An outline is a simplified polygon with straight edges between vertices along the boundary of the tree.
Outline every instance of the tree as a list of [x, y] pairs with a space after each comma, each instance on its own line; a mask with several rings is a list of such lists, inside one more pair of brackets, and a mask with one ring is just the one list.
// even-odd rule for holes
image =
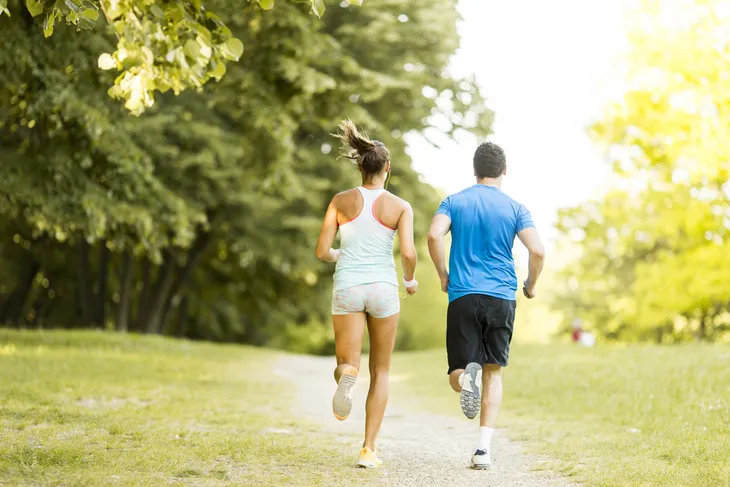
[[[150, 0], [25, 0], [25, 10], [34, 18], [38, 19], [45, 37], [53, 36], [56, 24], [64, 21], [80, 30], [95, 28], [100, 15], [117, 38], [116, 49], [112, 52], [103, 52], [98, 59], [98, 67], [105, 70], [115, 69], [121, 72], [108, 92], [113, 98], [126, 100], [125, 107], [131, 112], [138, 115], [154, 104], [154, 91], [166, 92], [171, 89], [176, 95], [188, 88], [199, 88], [211, 79], [219, 80], [226, 73], [226, 61], [238, 61], [243, 52], [244, 46], [239, 38], [235, 37], [220, 17], [207, 9], [201, 0], [186, 1], [180, 0], [162, 2]], [[20, 0], [0, 0], [0, 16], [23, 11]], [[314, 14], [321, 18], [325, 8], [323, 0], [293, 0], [308, 4]], [[274, 0], [255, 0], [256, 4], [267, 11], [273, 8]], [[361, 5], [363, 0], [352, 0], [353, 4]]]
[[[466, 130], [486, 134], [491, 118], [477, 89], [471, 80], [451, 79], [443, 71], [457, 45], [456, 12], [450, 0], [370, 2], [365, 9], [334, 7], [320, 20], [310, 15], [305, 4], [280, 3], [274, 13], [228, 0], [206, 2], [247, 47], [239, 64], [230, 64], [226, 76], [200, 93], [160, 94], [154, 107], [139, 117], [124, 117], [102, 89], [112, 78], [96, 68], [96, 59], [112, 42], [103, 31], [72, 32], [62, 26], [54, 34], [63, 50], [46, 43], [32, 22], [12, 23], [0, 33], [0, 40], [14, 55], [3, 54], [10, 69], [0, 72], [0, 157], [9, 162], [0, 166], [0, 216], [11, 225], [28, 227], [29, 242], [48, 237], [47, 250], [32, 252], [47, 280], [44, 319], [48, 326], [79, 324], [83, 303], [103, 301], [117, 319], [117, 328], [211, 339], [289, 346], [307, 330], [314, 330], [308, 350], [327, 351], [330, 267], [316, 261], [312, 251], [324, 212], [333, 194], [358, 181], [354, 166], [336, 159], [335, 139], [330, 135], [343, 117], [351, 117], [391, 147], [394, 165], [390, 188], [413, 203], [417, 216], [417, 230], [422, 236], [438, 199], [433, 189], [420, 181], [405, 153], [404, 133], [426, 129], [435, 115], [445, 117], [453, 123], [449, 131]], [[100, 294], [99, 276], [107, 276], [106, 295]], [[422, 95], [427, 85], [437, 94], [436, 98]], [[103, 248], [111, 252], [104, 272]]]
[[602, 200], [562, 214], [563, 233], [578, 230], [583, 252], [579, 264], [566, 272], [581, 284], [578, 299], [587, 310], [606, 309], [598, 328], [624, 330], [619, 336], [651, 336], [660, 340], [686, 337], [717, 338], [728, 329], [727, 311], [730, 306], [730, 289], [726, 277], [730, 215], [730, 137], [730, 102], [726, 95], [730, 82], [726, 73], [726, 60], [730, 50], [723, 10], [715, 8], [719, 2], [707, 0], [693, 3], [645, 0], [632, 17], [635, 21], [629, 37], [633, 47], [627, 70], [630, 88], [622, 102], [609, 107], [604, 119], [593, 127], [593, 137], [610, 149], [619, 188]]

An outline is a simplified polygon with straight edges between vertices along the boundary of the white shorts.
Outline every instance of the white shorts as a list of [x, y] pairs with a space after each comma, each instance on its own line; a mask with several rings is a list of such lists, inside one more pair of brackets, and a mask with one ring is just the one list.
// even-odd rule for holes
[[333, 294], [332, 305], [332, 315], [341, 315], [364, 312], [375, 318], [385, 318], [400, 312], [400, 303], [397, 286], [393, 284], [385, 282], [377, 282], [373, 283], [360, 285], [336, 291]]

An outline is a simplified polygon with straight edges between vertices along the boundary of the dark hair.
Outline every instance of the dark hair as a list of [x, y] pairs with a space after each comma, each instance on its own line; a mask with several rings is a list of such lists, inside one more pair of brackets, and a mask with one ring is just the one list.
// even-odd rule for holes
[[352, 120], [346, 119], [341, 122], [339, 126], [340, 132], [334, 136], [341, 139], [343, 144], [341, 153], [342, 157], [348, 158], [357, 162], [358, 166], [364, 175], [375, 175], [381, 173], [390, 158], [390, 153], [386, 146], [381, 142], [371, 139], [364, 133], [359, 132]]
[[481, 179], [486, 178], [498, 178], [504, 173], [506, 166], [506, 157], [502, 148], [491, 142], [484, 142], [476, 149], [473, 160], [473, 164], [476, 176]]

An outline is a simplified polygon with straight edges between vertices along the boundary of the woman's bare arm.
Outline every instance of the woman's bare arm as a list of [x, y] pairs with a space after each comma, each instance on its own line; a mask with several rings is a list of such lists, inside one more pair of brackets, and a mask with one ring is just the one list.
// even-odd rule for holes
[[337, 209], [335, 203], [335, 199], [333, 199], [327, 210], [319, 237], [316, 248], [316, 257], [326, 262], [335, 263], [339, 258], [339, 250], [332, 249], [331, 247], [336, 237], [338, 228], [337, 215]]
[[414, 241], [413, 229], [414, 225], [414, 216], [412, 208], [410, 204], [405, 201], [405, 207], [398, 222], [398, 229], [400, 244], [400, 250], [404, 276], [405, 281], [411, 281], [415, 279], [415, 271], [417, 263], [417, 254]]

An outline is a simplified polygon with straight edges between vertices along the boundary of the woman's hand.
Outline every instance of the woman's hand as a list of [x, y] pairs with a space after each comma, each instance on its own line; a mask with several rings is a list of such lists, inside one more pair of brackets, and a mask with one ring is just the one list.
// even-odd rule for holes
[[409, 281], [404, 278], [403, 281], [406, 291], [408, 295], [414, 295], [418, 290], [419, 285], [417, 279], [416, 281], [415, 276], [413, 279]]
[[413, 295], [418, 291], [419, 285], [417, 281], [416, 281], [414, 285], [410, 287], [407, 287], [406, 290], [407, 294], [412, 296]]

